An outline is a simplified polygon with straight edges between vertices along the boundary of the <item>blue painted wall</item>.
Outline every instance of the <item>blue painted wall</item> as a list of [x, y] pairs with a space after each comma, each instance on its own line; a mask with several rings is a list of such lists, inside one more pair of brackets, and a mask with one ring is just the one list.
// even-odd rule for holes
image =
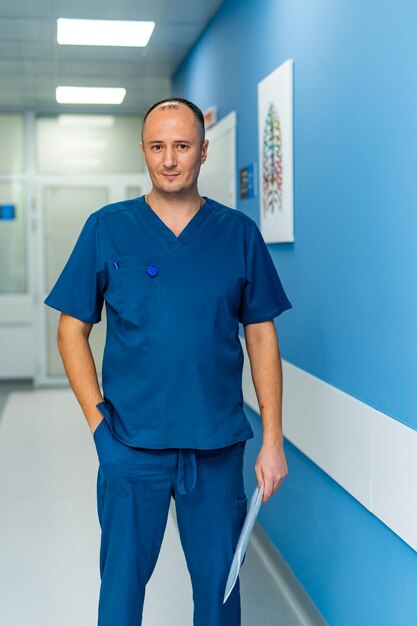
[[[226, 0], [173, 78], [173, 94], [191, 98], [203, 108], [217, 103], [221, 117], [236, 109], [238, 117], [237, 168], [257, 160], [257, 83], [289, 57], [295, 60], [295, 244], [270, 245], [270, 251], [294, 308], [276, 321], [283, 358], [417, 430], [417, 294], [415, 273], [417, 266], [417, 187], [415, 183], [417, 167], [417, 1], [365, 0]], [[286, 441], [290, 474], [272, 501], [262, 510], [262, 523], [331, 626], [415, 626], [417, 622], [417, 554], [297, 450]], [[253, 427], [258, 429], [259, 439], [248, 447], [247, 484], [252, 485], [255, 447], [260, 441], [259, 418], [253, 413]], [[258, 220], [258, 199], [238, 201], [238, 208]]]
[[[417, 64], [417, 1], [401, 0], [395, 4], [384, 0], [227, 0], [174, 77], [174, 93], [193, 99], [204, 108], [217, 103], [221, 117], [236, 109], [238, 116], [237, 169], [257, 160], [257, 83], [289, 57], [295, 60], [295, 244], [269, 246], [294, 308], [277, 323], [282, 335], [283, 356], [298, 366], [417, 430], [417, 291], [416, 286], [417, 250], [415, 243], [417, 228], [417, 82], [415, 75]], [[258, 199], [237, 202], [239, 209], [258, 219]]]

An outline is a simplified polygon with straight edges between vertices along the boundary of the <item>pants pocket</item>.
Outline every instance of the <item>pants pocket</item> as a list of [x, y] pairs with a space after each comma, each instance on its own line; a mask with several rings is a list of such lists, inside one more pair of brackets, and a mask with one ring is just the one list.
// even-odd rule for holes
[[103, 427], [103, 423], [107, 421], [106, 420], [103, 416], [103, 418], [99, 424], [94, 431], [93, 436], [93, 440], [96, 442], [97, 437], [100, 433], [100, 429], [101, 431]]
[[102, 420], [98, 425], [93, 434], [93, 439], [96, 449], [100, 464], [104, 464], [108, 462], [109, 450], [113, 441], [113, 435], [111, 427], [107, 420], [104, 416]]
[[[234, 549], [235, 551], [238, 542], [241, 531], [243, 527], [247, 512], [247, 498], [246, 496], [242, 498], [238, 498], [235, 500], [234, 515]], [[245, 552], [241, 565], [245, 562], [246, 554]]]
[[233, 548], [235, 551], [239, 538], [245, 519], [247, 511], [247, 496], [236, 498], [234, 506], [234, 513], [233, 544]]

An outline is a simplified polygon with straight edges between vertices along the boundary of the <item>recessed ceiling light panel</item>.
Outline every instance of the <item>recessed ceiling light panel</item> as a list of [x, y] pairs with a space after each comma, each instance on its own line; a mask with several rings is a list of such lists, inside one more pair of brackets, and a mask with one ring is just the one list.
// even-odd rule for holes
[[149, 21], [95, 20], [58, 18], [57, 23], [57, 40], [59, 44], [66, 45], [118, 46], [129, 47], [145, 47], [148, 43], [155, 26], [155, 22]]
[[58, 103], [73, 104], [120, 104], [123, 102], [126, 92], [125, 88], [82, 87], [60, 86], [56, 88], [56, 99]]

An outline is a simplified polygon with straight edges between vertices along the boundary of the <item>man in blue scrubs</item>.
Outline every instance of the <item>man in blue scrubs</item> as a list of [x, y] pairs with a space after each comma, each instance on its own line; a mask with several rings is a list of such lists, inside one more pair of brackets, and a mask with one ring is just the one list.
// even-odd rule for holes
[[[201, 111], [187, 100], [176, 98], [155, 103], [144, 116], [141, 146], [153, 185], [149, 195], [105, 206], [89, 215], [69, 258], [45, 303], [61, 311], [57, 341], [68, 378], [89, 424], [98, 453], [97, 502], [101, 528], [99, 626], [140, 626], [145, 588], [155, 566], [165, 530], [170, 501], [174, 497], [180, 536], [193, 588], [194, 626], [240, 626], [239, 580], [226, 603], [222, 603], [227, 575], [247, 508], [243, 477], [243, 458], [246, 441], [254, 436], [243, 409], [242, 386], [243, 355], [238, 330], [242, 322], [263, 424], [263, 442], [254, 468], [259, 486], [264, 481], [264, 503], [275, 492], [287, 474], [281, 423], [281, 363], [273, 318], [291, 307], [257, 224], [245, 214], [199, 195], [197, 184], [200, 168], [207, 158], [208, 141], [204, 137], [204, 121]], [[107, 334], [103, 359], [101, 392], [88, 340], [93, 324], [100, 322], [104, 302], [107, 316]]]

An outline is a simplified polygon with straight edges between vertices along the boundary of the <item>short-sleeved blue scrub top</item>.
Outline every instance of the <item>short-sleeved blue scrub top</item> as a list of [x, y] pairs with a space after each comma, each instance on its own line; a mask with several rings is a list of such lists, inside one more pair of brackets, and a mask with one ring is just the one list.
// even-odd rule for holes
[[103, 402], [96, 405], [110, 422], [116, 437], [128, 445], [137, 447], [214, 449], [252, 438], [254, 434], [243, 410], [242, 379], [243, 353], [239, 337], [239, 323], [248, 324], [270, 320], [291, 307], [264, 240], [255, 222], [241, 211], [229, 208], [208, 198], [177, 237], [141, 196], [132, 200], [110, 204], [90, 214], [67, 262], [44, 303], [91, 325], [100, 321], [103, 301], [106, 307], [107, 329], [102, 368]]

